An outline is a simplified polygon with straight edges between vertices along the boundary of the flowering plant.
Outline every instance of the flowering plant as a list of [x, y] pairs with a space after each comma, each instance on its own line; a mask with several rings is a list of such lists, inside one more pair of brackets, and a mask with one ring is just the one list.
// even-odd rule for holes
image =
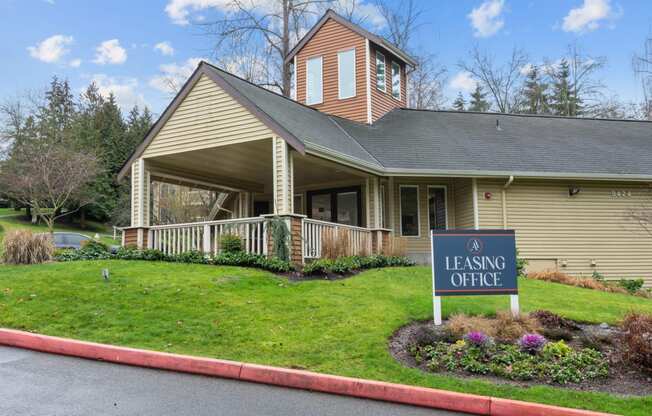
[[534, 333], [530, 333], [522, 336], [518, 343], [518, 344], [522, 350], [531, 354], [535, 354], [538, 352], [546, 345], [547, 341], [545, 337], [541, 335]]
[[491, 343], [491, 339], [492, 338], [480, 331], [471, 331], [464, 336], [464, 339], [468, 345], [482, 348], [487, 346]]

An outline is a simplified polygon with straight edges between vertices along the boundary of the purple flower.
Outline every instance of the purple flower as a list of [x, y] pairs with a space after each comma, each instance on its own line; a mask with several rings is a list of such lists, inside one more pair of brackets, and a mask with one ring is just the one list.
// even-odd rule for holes
[[480, 331], [473, 331], [466, 334], [464, 338], [465, 341], [472, 346], [481, 347], [487, 346], [491, 342], [491, 338], [482, 332]]
[[531, 354], [535, 354], [541, 350], [547, 342], [546, 338], [544, 336], [534, 333], [530, 333], [522, 336], [518, 343], [522, 350]]

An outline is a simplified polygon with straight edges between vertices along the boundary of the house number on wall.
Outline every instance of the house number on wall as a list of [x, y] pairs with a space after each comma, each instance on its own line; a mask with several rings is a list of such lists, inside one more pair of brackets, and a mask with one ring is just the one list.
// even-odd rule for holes
[[628, 190], [612, 190], [611, 192], [611, 196], [615, 198], [628, 198], [632, 197], [632, 192]]

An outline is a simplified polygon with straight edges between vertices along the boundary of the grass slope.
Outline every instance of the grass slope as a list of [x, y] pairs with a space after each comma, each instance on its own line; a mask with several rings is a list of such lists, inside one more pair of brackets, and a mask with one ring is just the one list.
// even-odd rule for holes
[[[652, 397], [620, 397], [599, 393], [582, 392], [544, 386], [523, 388], [425, 373], [404, 367], [393, 360], [388, 351], [387, 338], [400, 326], [414, 319], [432, 318], [430, 271], [424, 267], [372, 270], [346, 280], [293, 283], [262, 271], [230, 267], [120, 261], [98, 261], [32, 266], [0, 266], [0, 326], [105, 343], [305, 369], [327, 373], [381, 380], [631, 415], [647, 415], [652, 407]], [[611, 294], [531, 280], [521, 280], [521, 302], [523, 310], [548, 309], [577, 320], [615, 323], [630, 309], [652, 312], [651, 300], [616, 294]], [[488, 313], [509, 307], [508, 296], [449, 298], [443, 301], [444, 312]], [[104, 284], [99, 271], [106, 266], [111, 269], [111, 281]]]

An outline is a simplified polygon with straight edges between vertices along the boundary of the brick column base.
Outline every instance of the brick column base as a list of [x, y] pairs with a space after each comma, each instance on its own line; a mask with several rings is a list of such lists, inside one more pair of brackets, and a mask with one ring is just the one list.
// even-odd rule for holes
[[375, 229], [371, 229], [372, 243], [372, 254], [382, 254], [385, 249], [389, 247], [389, 239], [391, 234], [391, 230], [380, 228]]
[[140, 249], [144, 249], [148, 247], [149, 227], [128, 227], [123, 229], [122, 246], [125, 247], [130, 246], [134, 246]]

